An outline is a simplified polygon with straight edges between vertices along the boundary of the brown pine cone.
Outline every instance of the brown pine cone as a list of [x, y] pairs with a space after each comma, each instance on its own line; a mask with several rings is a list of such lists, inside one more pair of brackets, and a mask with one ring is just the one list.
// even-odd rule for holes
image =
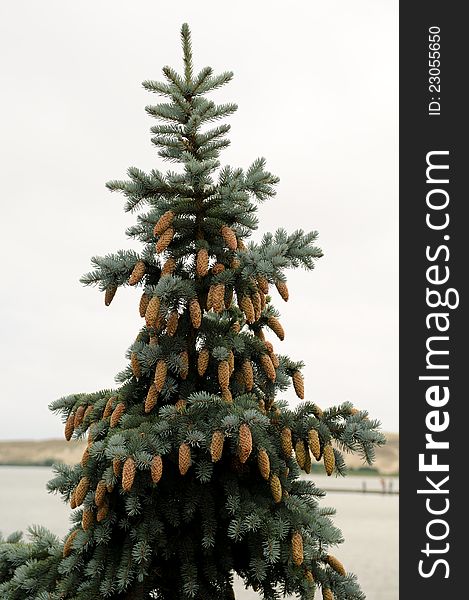
[[233, 287], [229, 286], [229, 288], [225, 287], [225, 292], [224, 301], [225, 309], [229, 309], [231, 307], [233, 300], [234, 291]]
[[320, 441], [318, 433], [315, 429], [311, 429], [308, 433], [308, 441], [310, 450], [314, 457], [318, 461], [321, 456], [321, 450]]
[[290, 458], [292, 453], [292, 433], [290, 427], [283, 427], [281, 434], [281, 444], [283, 453], [286, 458]]
[[306, 570], [305, 573], [305, 577], [310, 584], [313, 584], [315, 580], [314, 581], [314, 577], [311, 571], [310, 570]]
[[94, 406], [93, 405], [89, 405], [86, 409], [83, 417], [83, 421], [85, 421], [90, 415], [93, 411], [94, 410]]
[[299, 398], [303, 400], [304, 398], [304, 382], [303, 377], [300, 371], [295, 371], [292, 376], [292, 379], [295, 392], [298, 397]]
[[156, 388], [155, 384], [151, 384], [148, 390], [147, 395], [144, 406], [145, 413], [149, 413], [155, 406], [157, 402], [158, 396], [158, 391]]
[[136, 472], [136, 465], [135, 461], [132, 457], [128, 457], [125, 462], [123, 467], [122, 474], [122, 487], [125, 492], [129, 492], [133, 485]]
[[75, 538], [78, 532], [78, 530], [73, 530], [67, 538], [64, 544], [63, 549], [63, 557], [65, 558], [69, 556], [71, 554], [72, 550], [72, 545]]
[[266, 480], [268, 480], [270, 476], [270, 461], [269, 456], [265, 449], [261, 448], [258, 453], [258, 466], [261, 476]]
[[259, 288], [265, 296], [269, 293], [269, 286], [268, 282], [266, 278], [262, 276], [258, 276], [257, 279], [257, 283]]
[[276, 377], [276, 373], [271, 359], [269, 355], [267, 354], [262, 354], [260, 358], [260, 361], [264, 371], [267, 376], [271, 381], [275, 381]]
[[74, 417], [74, 421], [73, 425], [75, 429], [81, 425], [82, 424], [85, 412], [85, 407], [82, 405], [78, 407]]
[[120, 476], [122, 463], [120, 459], [118, 458], [114, 458], [112, 462], [114, 476], [118, 477]]
[[145, 293], [143, 293], [140, 299], [139, 306], [139, 313], [141, 318], [145, 317], [145, 315], [150, 299], [150, 297]]
[[170, 275], [173, 273], [176, 267], [176, 262], [174, 258], [170, 257], [165, 262], [162, 268], [161, 272], [161, 276]]
[[239, 333], [241, 328], [240, 325], [238, 321], [235, 321], [231, 327], [232, 331], [237, 334], [238, 333]]
[[225, 402], [229, 403], [233, 402], [233, 398], [230, 390], [228, 388], [222, 390], [222, 397], [225, 401]]
[[135, 265], [127, 283], [131, 286], [133, 286], [140, 282], [145, 274], [146, 270], [146, 266], [143, 260], [139, 260]]
[[250, 296], [243, 296], [240, 301], [240, 308], [244, 313], [247, 321], [250, 325], [255, 322], [255, 313], [253, 305]]
[[168, 227], [160, 237], [156, 245], [156, 252], [159, 254], [165, 251], [172, 241], [174, 236], [174, 230], [172, 227]]
[[217, 430], [213, 432], [210, 447], [210, 451], [212, 462], [217, 462], [221, 459], [223, 451], [224, 441], [225, 437], [222, 431]]
[[337, 573], [343, 576], [347, 575], [346, 574], [346, 571], [342, 563], [335, 557], [331, 555], [327, 555], [326, 559], [326, 563], [330, 565]]
[[211, 304], [215, 312], [219, 313], [223, 311], [225, 306], [224, 302], [225, 292], [225, 287], [223, 283], [219, 283], [211, 287], [213, 288], [211, 299]]
[[252, 293], [251, 299], [253, 306], [255, 315], [255, 319], [256, 321], [260, 319], [262, 310], [261, 299], [259, 292], [256, 291], [253, 295]]
[[253, 390], [254, 380], [254, 375], [251, 361], [249, 359], [245, 359], [242, 365], [242, 370], [245, 384], [247, 392]]
[[222, 264], [217, 262], [217, 263], [214, 264], [211, 270], [213, 275], [216, 275], [224, 271], [225, 270], [225, 266]]
[[208, 349], [207, 348], [203, 348], [199, 351], [198, 355], [198, 359], [197, 363], [198, 371], [199, 376], [203, 376], [208, 368], [210, 354]]
[[89, 460], [90, 455], [89, 454], [89, 447], [86, 447], [83, 453], [80, 463], [83, 468], [86, 466]]
[[296, 459], [300, 469], [304, 469], [306, 458], [306, 453], [305, 446], [303, 440], [297, 440], [296, 444], [295, 445], [295, 449]]
[[239, 459], [242, 464], [246, 462], [250, 455], [252, 450], [252, 436], [251, 431], [249, 427], [246, 423], [242, 423], [239, 429], [238, 448], [238, 455]]
[[282, 497], [282, 488], [281, 483], [277, 475], [272, 475], [270, 479], [270, 482], [271, 492], [275, 503], [279, 503], [281, 501]]
[[82, 528], [85, 532], [86, 531], [91, 527], [94, 521], [94, 515], [92, 510], [84, 510], [82, 516]]
[[315, 416], [319, 419], [321, 419], [322, 418], [324, 413], [320, 407], [316, 405], [314, 405], [313, 412]]
[[187, 404], [187, 400], [180, 398], [174, 405], [175, 407], [178, 412], [182, 412], [185, 408]]
[[189, 356], [187, 350], [183, 350], [180, 354], [182, 365], [180, 375], [183, 380], [187, 378], [189, 370]]
[[235, 365], [235, 359], [234, 354], [232, 350], [230, 350], [229, 353], [228, 360], [230, 371], [230, 377], [234, 371]]
[[160, 392], [163, 388], [166, 381], [167, 373], [167, 364], [162, 358], [157, 361], [155, 372], [154, 383], [157, 391]]
[[305, 459], [304, 470], [306, 474], [310, 474], [312, 465], [311, 456], [310, 452], [306, 443], [304, 444], [305, 448]]
[[132, 351], [131, 356], [131, 369], [133, 374], [136, 379], [139, 379], [142, 375], [140, 366], [137, 353]]
[[280, 295], [284, 301], [288, 301], [289, 297], [289, 294], [287, 284], [284, 282], [277, 280], [275, 284]]
[[270, 357], [273, 365], [276, 370], [280, 365], [280, 362], [278, 356], [273, 352], [269, 354]]
[[153, 296], [149, 301], [146, 309], [145, 314], [146, 323], [147, 327], [155, 327], [158, 319], [160, 308], [160, 300], [157, 296]]
[[260, 328], [255, 331], [255, 336], [259, 339], [265, 343], [266, 339], [265, 338], [264, 332], [263, 332], [262, 328]]
[[75, 489], [75, 502], [77, 507], [81, 505], [83, 502], [89, 489], [89, 478], [85, 476], [80, 479], [78, 484]]
[[331, 589], [323, 587], [322, 590], [322, 592], [323, 600], [334, 600], [334, 597]]
[[74, 420], [75, 416], [72, 412], [67, 419], [65, 426], [64, 432], [65, 440], [70, 441], [74, 431]]
[[167, 229], [171, 224], [173, 220], [175, 215], [173, 211], [169, 210], [163, 214], [155, 225], [153, 232], [155, 237], [162, 235]]
[[329, 477], [334, 470], [335, 466], [335, 457], [332, 445], [329, 443], [324, 446], [323, 455], [323, 459], [326, 472]]
[[218, 365], [218, 377], [220, 388], [223, 390], [228, 389], [229, 385], [230, 374], [229, 363], [225, 360], [221, 360]]
[[99, 509], [97, 512], [96, 518], [97, 522], [100, 522], [104, 520], [108, 514], [109, 508], [107, 504], [103, 504]]
[[276, 317], [270, 316], [267, 321], [270, 328], [277, 336], [281, 341], [283, 341], [285, 336], [283, 327]]
[[152, 480], [155, 484], [159, 482], [162, 476], [163, 470], [163, 464], [162, 459], [160, 455], [155, 455], [152, 460], [151, 465], [151, 476]]
[[246, 250], [246, 247], [242, 239], [239, 239], [238, 242], [238, 248], [241, 252], [242, 251]]
[[[236, 257], [234, 257], [230, 262], [230, 269], [235, 270], [239, 269], [241, 265], [241, 264], [240, 260]], [[239, 245], [239, 240], [238, 242], [238, 247]], [[240, 249], [239, 246], [238, 249]]]
[[209, 258], [207, 250], [205, 248], [201, 248], [197, 253], [196, 264], [196, 272], [199, 277], [207, 276], [208, 271]]
[[110, 427], [113, 428], [118, 424], [125, 410], [125, 405], [123, 402], [119, 402], [121, 403], [118, 403], [111, 416], [110, 421]]
[[72, 510], [76, 508], [75, 491], [75, 490], [71, 493], [70, 498], [70, 507]]
[[259, 290], [259, 295], [261, 303], [261, 312], [265, 308], [267, 303], [266, 299], [266, 295], [264, 294], [262, 290]]
[[189, 301], [189, 311], [192, 324], [195, 329], [200, 328], [202, 320], [202, 313], [200, 305], [198, 299], [195, 298]]
[[95, 504], [98, 508], [102, 506], [104, 502], [107, 489], [106, 483], [104, 480], [100, 480], [97, 485], [95, 493], [94, 500]]
[[238, 246], [238, 242], [235, 234], [233, 230], [228, 226], [224, 225], [221, 229], [221, 234], [227, 247], [233, 251], [237, 250]]
[[105, 293], [105, 306], [109, 306], [111, 303], [115, 295], [117, 290], [117, 286], [113, 285], [111, 285], [106, 288]]
[[181, 475], [185, 475], [188, 471], [192, 463], [190, 446], [186, 443], [182, 443], [179, 448], [178, 458], [179, 470]]
[[177, 310], [176, 310], [171, 311], [171, 312], [166, 325], [166, 331], [167, 335], [172, 337], [176, 333], [178, 325], [179, 319], [179, 315]]
[[300, 566], [303, 562], [304, 558], [303, 553], [303, 540], [300, 532], [294, 532], [292, 536], [292, 541], [291, 539], [292, 547], [292, 555], [293, 561], [295, 565]]

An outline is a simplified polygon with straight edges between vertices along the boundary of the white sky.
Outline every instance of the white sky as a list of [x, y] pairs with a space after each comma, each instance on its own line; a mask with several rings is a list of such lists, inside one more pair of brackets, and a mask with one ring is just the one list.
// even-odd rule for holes
[[[150, 142], [149, 128], [156, 122], [144, 112], [144, 106], [158, 100], [139, 85], [145, 79], [161, 79], [161, 66], [169, 64], [181, 69], [179, 30], [185, 20], [191, 25], [196, 68], [211, 65], [217, 71], [234, 70], [236, 79], [217, 93], [216, 100], [238, 102], [239, 110], [231, 119], [231, 147], [222, 154], [222, 163], [246, 167], [258, 156], [267, 157], [267, 167], [281, 178], [276, 199], [261, 206], [259, 235], [276, 227], [318, 229], [325, 254], [313, 272], [295, 271], [289, 276], [290, 302], [275, 298], [287, 336], [282, 344], [270, 336], [277, 351], [305, 361], [306, 397], [324, 407], [347, 400], [369, 410], [389, 432], [398, 429], [397, 376], [397, 62], [397, 0], [273, 1], [204, 2], [110, 1], [18, 0], [0, 4], [0, 45], [2, 89], [0, 100], [0, 164], [2, 181], [0, 249], [3, 267], [0, 295], [0, 363], [2, 367], [0, 401], [0, 439], [39, 438], [62, 436], [62, 423], [46, 409], [50, 401], [67, 394], [113, 386], [113, 376], [125, 366], [125, 352], [141, 326], [137, 308], [140, 292], [133, 289], [121, 290], [107, 309], [98, 290], [82, 287], [77, 279], [90, 268], [90, 257], [132, 246], [123, 233], [136, 217], [122, 212], [124, 198], [105, 190], [105, 181], [124, 178], [127, 166], [166, 169]], [[293, 391], [287, 397], [296, 402]]]

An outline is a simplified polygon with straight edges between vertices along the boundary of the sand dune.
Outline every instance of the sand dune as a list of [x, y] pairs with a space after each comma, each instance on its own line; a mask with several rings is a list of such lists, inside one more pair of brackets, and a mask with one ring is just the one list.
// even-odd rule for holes
[[[0, 464], [29, 465], [42, 465], [54, 462], [63, 462], [67, 464], [73, 464], [80, 461], [86, 442], [73, 440], [69, 442], [58, 439], [50, 439], [37, 441], [0, 441]], [[399, 470], [399, 435], [394, 433], [386, 434], [388, 442], [385, 447], [377, 449], [375, 466], [382, 474], [396, 474]], [[352, 455], [346, 455], [346, 462], [351, 469], [361, 468], [362, 464], [360, 457]]]

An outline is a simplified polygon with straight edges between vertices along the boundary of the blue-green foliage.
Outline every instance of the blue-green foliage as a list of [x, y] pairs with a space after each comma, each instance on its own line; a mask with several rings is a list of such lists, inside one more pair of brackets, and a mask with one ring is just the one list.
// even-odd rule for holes
[[[336, 474], [346, 474], [342, 452], [358, 452], [370, 464], [377, 444], [385, 443], [377, 423], [348, 403], [323, 411], [309, 400], [292, 409], [278, 396], [294, 382], [297, 393], [302, 398], [300, 371], [304, 363], [274, 353], [263, 332], [275, 331], [278, 315], [265, 286], [282, 288], [288, 267], [311, 269], [323, 252], [315, 245], [317, 232], [266, 233], [259, 244], [247, 241], [257, 224], [257, 203], [273, 198], [278, 178], [268, 171], [262, 157], [245, 170], [219, 165], [220, 151], [227, 146], [230, 126], [218, 121], [236, 111], [235, 103], [217, 105], [205, 95], [231, 81], [232, 72], [215, 75], [210, 67], [194, 74], [189, 29], [182, 26], [184, 69], [182, 76], [169, 67], [163, 68], [165, 82], [144, 81], [146, 90], [164, 97], [164, 102], [146, 107], [147, 113], [158, 120], [151, 137], [160, 157], [175, 164], [176, 171], [145, 173], [133, 167], [128, 170], [128, 180], [108, 182], [107, 187], [126, 196], [125, 210], [137, 213], [136, 223], [126, 233], [141, 244], [141, 252], [123, 251], [91, 259], [95, 270], [81, 278], [85, 285], [96, 284], [107, 293], [127, 284], [136, 264], [145, 268], [134, 283], [142, 289], [146, 322], [128, 352], [132, 364], [116, 377], [117, 389], [70, 395], [53, 402], [49, 408], [62, 416], [68, 438], [88, 435], [89, 443], [81, 463], [74, 466], [57, 465], [48, 489], [73, 506], [71, 537], [63, 544], [43, 529], [31, 529], [28, 543], [15, 534], [0, 544], [0, 598], [7, 600], [87, 600], [94, 599], [227, 600], [233, 598], [233, 573], [268, 600], [291, 594], [312, 599], [316, 587], [332, 590], [335, 600], [363, 600], [354, 575], [337, 573], [328, 562], [330, 548], [342, 542], [342, 534], [332, 523], [333, 510], [318, 504], [324, 493], [310, 480], [300, 479], [299, 460], [285, 448], [285, 434], [300, 454], [302, 444], [307, 456], [305, 471], [317, 449], [308, 436], [316, 434], [320, 450], [317, 460], [334, 461]], [[303, 542], [303, 561], [293, 560], [292, 535], [300, 532]], [[206, 250], [212, 269], [202, 272], [198, 260]], [[202, 314], [200, 325], [195, 323], [190, 306], [195, 300]], [[167, 246], [156, 253], [154, 242], [171, 232]], [[145, 307], [151, 299], [158, 299], [158, 320]], [[216, 457], [213, 444], [217, 435], [223, 439], [223, 450]], [[222, 303], [211, 309], [214, 293], [221, 288]], [[155, 238], [154, 228], [163, 216], [164, 225]], [[177, 312], [176, 331], [166, 326]], [[253, 307], [254, 318], [243, 304], [247, 299]], [[260, 463], [267, 452], [269, 472]], [[323, 453], [335, 442], [332, 458]], [[281, 487], [281, 499], [275, 496], [276, 481]], [[182, 468], [190, 451], [188, 473]], [[153, 392], [157, 403], [147, 403]], [[106, 489], [100, 500], [97, 488]], [[244, 439], [247, 427], [252, 441]], [[224, 381], [228, 364], [229, 385]], [[207, 365], [199, 362], [205, 352]]]

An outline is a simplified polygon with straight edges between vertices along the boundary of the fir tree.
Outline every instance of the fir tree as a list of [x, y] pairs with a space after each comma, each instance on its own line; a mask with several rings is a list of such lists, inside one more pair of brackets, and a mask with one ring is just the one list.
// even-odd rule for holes
[[89, 436], [81, 463], [71, 467], [56, 464], [56, 476], [47, 486], [72, 506], [72, 528], [62, 543], [43, 529], [30, 530], [31, 542], [23, 542], [16, 533], [0, 545], [0, 597], [6, 599], [116, 599], [207, 600], [232, 599], [234, 572], [264, 598], [274, 599], [288, 593], [311, 599], [317, 587], [325, 600], [358, 600], [364, 598], [354, 577], [329, 551], [343, 539], [331, 519], [333, 510], [320, 507], [318, 500], [325, 495], [312, 481], [299, 478], [301, 470], [310, 472], [312, 460], [323, 461], [327, 474], [346, 474], [342, 451], [357, 451], [371, 464], [375, 446], [385, 442], [376, 422], [348, 403], [323, 411], [309, 400], [292, 409], [277, 396], [292, 384], [299, 398], [304, 399], [303, 363], [276, 353], [265, 333], [284, 339], [284, 332], [270, 294], [289, 300], [285, 269], [299, 267], [310, 270], [323, 253], [316, 245], [317, 232], [266, 233], [259, 244], [247, 240], [257, 227], [256, 204], [273, 198], [278, 178], [266, 170], [264, 159], [256, 159], [247, 170], [219, 165], [219, 154], [228, 144], [229, 125], [218, 122], [236, 110], [236, 104], [216, 104], [205, 96], [231, 80], [232, 72], [215, 75], [210, 67], [194, 73], [189, 28], [182, 25], [183, 75], [166, 66], [163, 70], [166, 82], [144, 81], [143, 86], [166, 100], [145, 110], [159, 122], [151, 130], [159, 156], [181, 168], [165, 172], [128, 169], [129, 180], [108, 182], [108, 189], [125, 194], [127, 211], [140, 211], [128, 235], [142, 244], [142, 252], [123, 251], [92, 259], [95, 269], [81, 279], [85, 285], [99, 285], [108, 306], [121, 286], [130, 285], [142, 289], [138, 308], [143, 325], [128, 353], [129, 367], [117, 376], [117, 389], [66, 396], [50, 406], [64, 418], [66, 440]]

